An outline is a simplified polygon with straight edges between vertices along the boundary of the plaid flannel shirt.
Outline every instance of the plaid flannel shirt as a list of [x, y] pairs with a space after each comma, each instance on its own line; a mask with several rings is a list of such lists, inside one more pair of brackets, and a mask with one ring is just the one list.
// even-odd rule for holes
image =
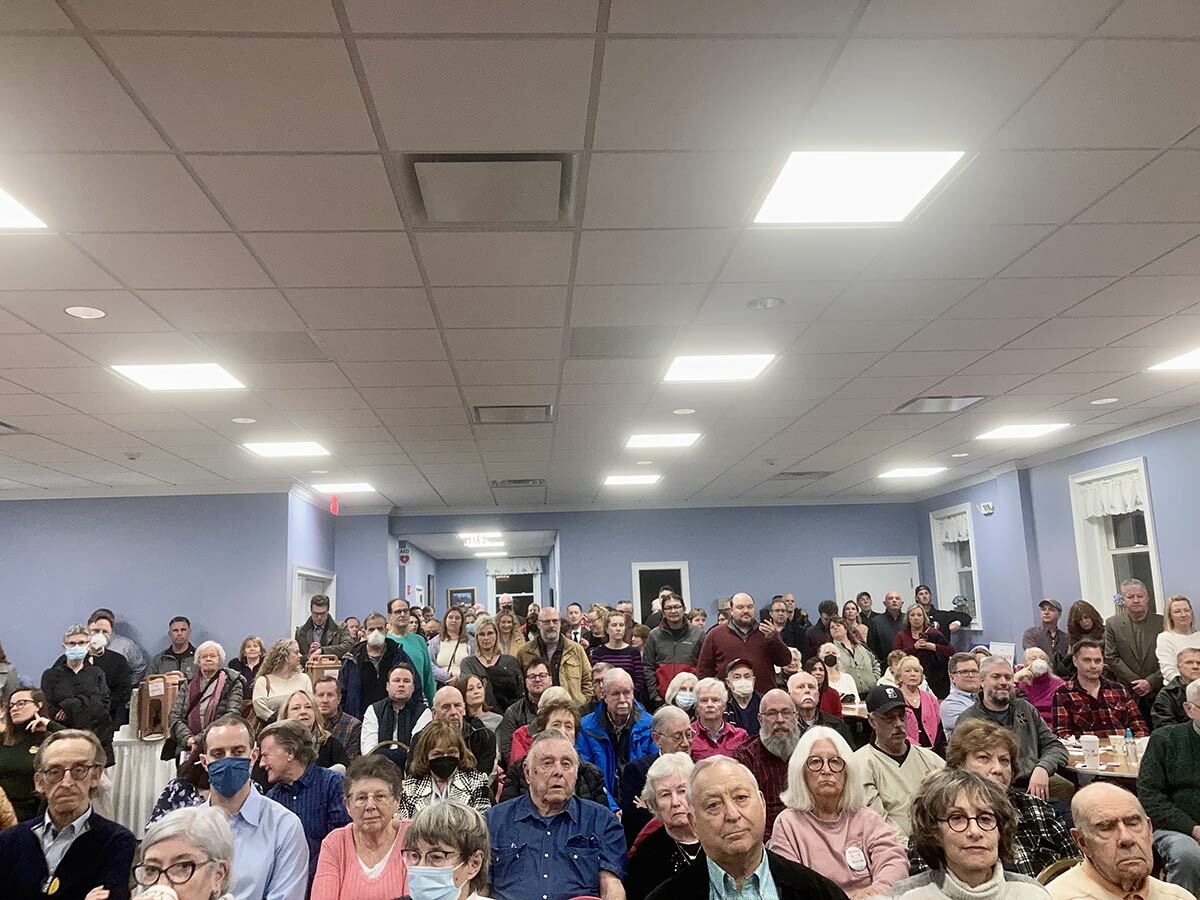
[[1055, 693], [1052, 705], [1052, 717], [1056, 734], [1061, 738], [1087, 734], [1099, 735], [1123, 734], [1127, 727], [1131, 729], [1134, 737], [1147, 737], [1149, 732], [1140, 714], [1137, 704], [1129, 690], [1119, 683], [1102, 679], [1097, 697], [1093, 697], [1079, 685], [1076, 679], [1071, 679]]
[[348, 759], [353, 760], [361, 754], [361, 720], [339, 710], [337, 718], [331, 723], [326, 719], [325, 725], [330, 730], [331, 736], [335, 738], [343, 745]]
[[[1050, 863], [1060, 859], [1079, 858], [1080, 853], [1064, 822], [1049, 804], [1026, 793], [1010, 788], [1007, 795], [1017, 814], [1017, 825], [1013, 845], [1013, 858], [1005, 861], [1005, 867], [1034, 878]], [[915, 875], [929, 868], [916, 852], [911, 838], [908, 846], [910, 874]]]

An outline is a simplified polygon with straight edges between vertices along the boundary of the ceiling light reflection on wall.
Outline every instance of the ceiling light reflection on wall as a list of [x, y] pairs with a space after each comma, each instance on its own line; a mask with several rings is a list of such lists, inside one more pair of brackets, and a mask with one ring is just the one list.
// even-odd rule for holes
[[498, 558], [507, 557], [508, 553], [505, 551], [486, 551], [482, 552], [478, 552], [473, 555], [477, 558]]
[[1070, 427], [1069, 423], [1033, 423], [1029, 424], [1019, 424], [1003, 426], [976, 436], [978, 440], [1023, 439], [1034, 439]]
[[664, 378], [664, 382], [721, 382], [748, 381], [757, 378], [775, 357], [774, 354], [742, 354], [738, 355], [699, 355], [675, 357]]
[[112, 365], [112, 370], [145, 388], [154, 391], [228, 390], [245, 388], [245, 386], [216, 363], [191, 363], [186, 364], [130, 365]]
[[457, 536], [459, 539], [466, 540], [472, 538], [498, 538], [502, 537], [502, 532], [496, 531], [492, 531], [490, 532], [466, 532], [458, 533]]

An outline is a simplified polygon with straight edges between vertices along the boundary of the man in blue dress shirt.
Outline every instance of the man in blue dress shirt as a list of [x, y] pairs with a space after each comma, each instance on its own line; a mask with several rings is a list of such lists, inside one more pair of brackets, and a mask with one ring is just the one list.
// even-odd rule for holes
[[622, 882], [626, 872], [625, 838], [618, 820], [607, 807], [574, 796], [579, 760], [573, 744], [559, 731], [547, 729], [536, 736], [523, 766], [530, 786], [530, 794], [501, 804], [488, 810], [487, 821], [491, 842], [490, 880], [496, 895], [511, 900], [560, 900], [580, 896], [598, 896], [607, 900], [625, 900]]

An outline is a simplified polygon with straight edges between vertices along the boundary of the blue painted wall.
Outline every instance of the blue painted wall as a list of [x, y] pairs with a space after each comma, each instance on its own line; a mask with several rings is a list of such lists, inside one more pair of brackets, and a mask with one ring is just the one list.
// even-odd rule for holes
[[435, 605], [439, 617], [446, 608], [447, 589], [475, 587], [477, 602], [486, 604], [487, 590], [485, 565], [483, 559], [443, 559], [437, 561], [438, 596]]
[[336, 566], [339, 616], [356, 615], [360, 620], [370, 611], [385, 611], [387, 601], [395, 594], [393, 568], [389, 563], [389, 545], [395, 543], [388, 530], [388, 515], [342, 516], [336, 517], [334, 525], [334, 558]]
[[335, 550], [334, 527], [335, 518], [325, 507], [319, 507], [296, 495], [289, 493], [287, 530], [288, 566], [289, 578], [293, 566], [298, 565], [330, 571], [335, 571]]
[[[435, 583], [434, 593], [444, 595], [444, 588], [441, 582], [440, 568], [441, 562], [409, 543], [410, 561], [406, 566], [400, 566], [400, 582], [403, 586], [402, 592], [413, 605], [429, 606], [436, 599], [428, 596], [428, 575], [433, 574]], [[418, 603], [416, 593], [419, 586], [425, 594], [424, 600]]]

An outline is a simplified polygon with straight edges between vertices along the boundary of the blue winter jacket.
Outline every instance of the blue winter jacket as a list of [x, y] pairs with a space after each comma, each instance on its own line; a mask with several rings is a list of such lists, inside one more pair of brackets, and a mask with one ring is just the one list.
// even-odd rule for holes
[[[582, 719], [576, 743], [576, 747], [581, 759], [590, 762], [599, 768], [604, 777], [605, 785], [610, 797], [618, 797], [616, 749], [613, 745], [605, 726], [606, 707], [602, 705]], [[652, 716], [639, 704], [635, 703], [633, 711], [634, 723], [629, 737], [627, 762], [645, 756], [658, 754], [658, 749], [652, 738], [651, 726]]]

